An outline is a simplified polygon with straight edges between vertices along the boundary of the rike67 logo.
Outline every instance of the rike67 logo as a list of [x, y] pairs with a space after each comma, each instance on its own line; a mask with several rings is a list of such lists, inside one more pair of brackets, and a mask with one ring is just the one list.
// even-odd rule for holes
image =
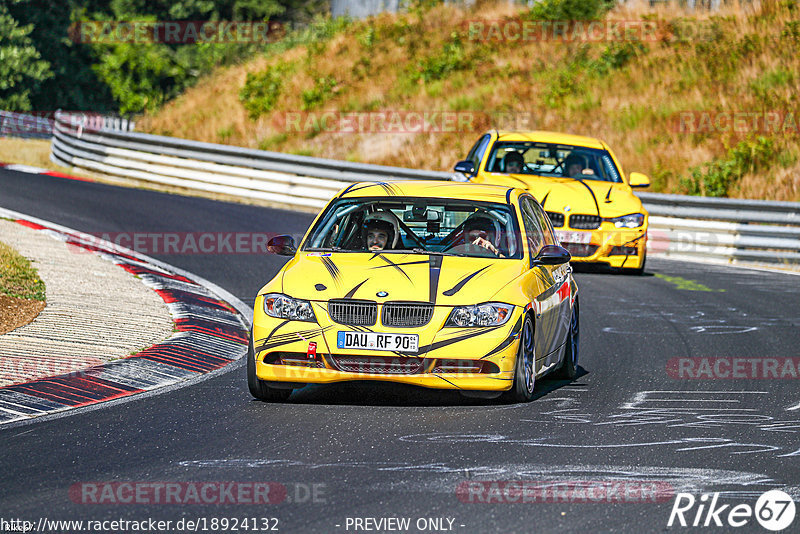
[[696, 499], [694, 495], [687, 493], [677, 493], [667, 525], [671, 527], [676, 523], [682, 527], [707, 527], [711, 526], [736, 528], [748, 525], [754, 517], [763, 528], [772, 531], [781, 531], [787, 528], [793, 523], [795, 516], [795, 504], [791, 496], [781, 490], [770, 490], [760, 496], [753, 507], [748, 504], [740, 504], [736, 505], [726, 504], [722, 505], [718, 504], [719, 493], [705, 494]]

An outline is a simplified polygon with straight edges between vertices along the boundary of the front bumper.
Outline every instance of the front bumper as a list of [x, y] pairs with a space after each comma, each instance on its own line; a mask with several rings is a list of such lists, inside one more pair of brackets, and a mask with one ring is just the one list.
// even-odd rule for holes
[[572, 262], [603, 263], [615, 268], [640, 268], [644, 263], [647, 238], [647, 226], [646, 222], [642, 227], [631, 229], [620, 229], [607, 222], [603, 222], [600, 228], [593, 231], [565, 229], [566, 232], [589, 232], [591, 236], [588, 243], [581, 243], [561, 242], [563, 246], [572, 254]]
[[267, 381], [289, 382], [301, 384], [314, 383], [335, 383], [333, 382], [371, 380], [401, 383], [437, 389], [504, 391], [510, 389], [513, 381], [513, 373], [509, 371], [492, 374], [484, 374], [468, 376], [464, 374], [448, 373], [435, 374], [431, 373], [408, 375], [394, 375], [344, 372], [329, 368], [319, 369], [257, 363], [256, 372], [259, 379]]
[[[262, 302], [260, 296], [256, 301], [256, 312], [253, 331], [256, 375], [260, 380], [301, 384], [364, 380], [387, 381], [440, 389], [502, 391], [511, 389], [523, 312], [518, 306], [509, 321], [499, 327], [479, 328], [441, 328], [442, 321], [434, 320], [418, 332], [413, 329], [404, 329], [403, 333], [419, 333], [420, 351], [415, 354], [402, 354], [383, 351], [345, 350], [336, 348], [336, 336], [339, 331], [359, 331], [344, 325], [326, 322], [318, 313], [319, 323], [285, 321], [267, 316], [258, 309]], [[381, 364], [349, 365], [346, 371], [340, 363], [347, 359], [364, 362], [380, 360]], [[413, 367], [416, 362], [420, 367], [410, 372], [397, 372], [396, 367]], [[377, 324], [372, 329], [377, 332], [388, 331]], [[448, 315], [449, 310], [441, 310], [442, 317]], [[395, 370], [387, 371], [393, 365]]]

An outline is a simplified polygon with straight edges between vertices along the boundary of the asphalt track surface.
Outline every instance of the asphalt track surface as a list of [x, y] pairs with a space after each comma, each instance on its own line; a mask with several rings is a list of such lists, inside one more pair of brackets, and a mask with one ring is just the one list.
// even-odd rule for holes
[[[273, 517], [281, 532], [354, 532], [346, 518], [410, 517], [413, 533], [417, 518], [452, 518], [454, 532], [664, 532], [674, 501], [629, 503], [587, 502], [480, 503], [460, 501], [455, 489], [467, 481], [629, 481], [658, 481], [699, 497], [702, 492], [721, 492], [722, 503], [753, 503], [762, 492], [779, 487], [800, 501], [800, 391], [793, 379], [677, 379], [667, 373], [669, 359], [688, 357], [800, 357], [800, 276], [650, 259], [646, 276], [634, 277], [597, 272], [578, 273], [581, 303], [581, 373], [576, 381], [539, 380], [535, 402], [516, 405], [466, 399], [455, 393], [395, 385], [360, 383], [306, 387], [284, 404], [265, 404], [250, 398], [242, 365], [199, 384], [70, 416], [0, 430], [0, 518], [90, 520]], [[86, 232], [248, 232], [301, 233], [311, 221], [310, 215], [0, 170], [0, 205]], [[270, 481], [286, 485], [289, 499], [274, 505], [83, 504], [69, 499], [69, 487], [91, 481]], [[285, 258], [273, 256], [229, 255], [154, 255], [159, 259], [209, 279], [251, 305], [258, 289], [277, 272]], [[753, 520], [736, 532], [767, 532]], [[316, 484], [316, 503], [306, 494]], [[800, 532], [800, 517], [791, 528]]]

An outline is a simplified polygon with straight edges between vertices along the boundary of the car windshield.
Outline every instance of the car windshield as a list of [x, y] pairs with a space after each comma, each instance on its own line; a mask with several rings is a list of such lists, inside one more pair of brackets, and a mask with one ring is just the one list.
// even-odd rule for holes
[[310, 233], [302, 249], [310, 251], [363, 252], [397, 252], [478, 257], [521, 258], [520, 235], [513, 211], [507, 205], [466, 200], [427, 198], [380, 198], [339, 199], [331, 203]]
[[486, 165], [486, 171], [509, 174], [524, 174], [551, 177], [565, 177], [583, 180], [592, 180], [622, 183], [620, 174], [608, 152], [604, 150], [550, 143], [513, 141], [499, 141], [494, 144]]

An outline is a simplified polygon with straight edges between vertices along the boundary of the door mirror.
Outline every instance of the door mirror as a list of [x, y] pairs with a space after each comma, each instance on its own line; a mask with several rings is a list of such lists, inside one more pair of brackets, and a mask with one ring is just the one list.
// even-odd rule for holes
[[642, 188], [650, 186], [650, 180], [648, 176], [644, 174], [637, 172], [631, 172], [629, 175], [629, 183], [630, 187], [635, 188]]
[[558, 265], [566, 263], [571, 260], [571, 254], [564, 248], [557, 245], [544, 245], [542, 248], [534, 259], [533, 262], [534, 265]]
[[288, 256], [294, 255], [296, 251], [295, 243], [293, 237], [289, 235], [281, 235], [271, 238], [267, 244], [267, 248], [270, 253]]
[[463, 160], [465, 161], [460, 161], [455, 165], [454, 170], [461, 173], [471, 177], [475, 174], [475, 166], [473, 162], [469, 160]]

